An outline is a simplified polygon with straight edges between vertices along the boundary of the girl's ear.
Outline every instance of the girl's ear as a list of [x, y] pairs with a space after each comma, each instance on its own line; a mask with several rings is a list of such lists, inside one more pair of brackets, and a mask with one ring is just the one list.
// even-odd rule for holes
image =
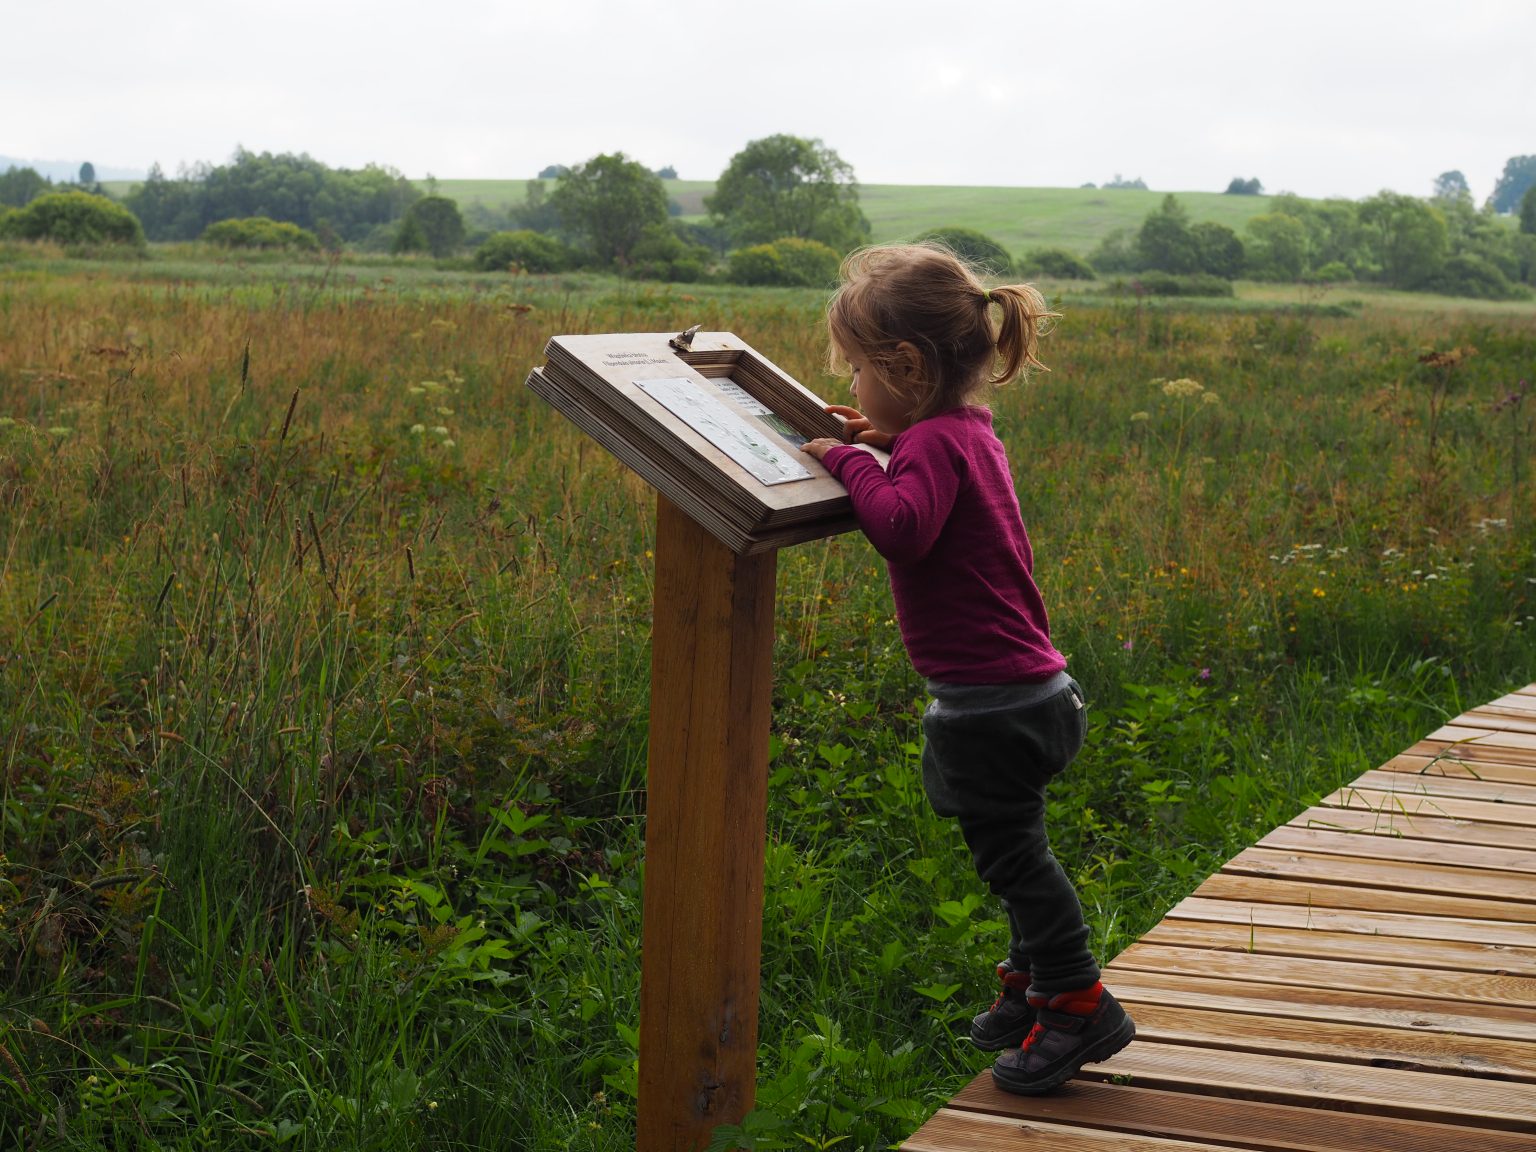
[[896, 362], [900, 368], [902, 378], [907, 381], [921, 382], [923, 374], [923, 359], [919, 349], [910, 341], [900, 341], [896, 347]]

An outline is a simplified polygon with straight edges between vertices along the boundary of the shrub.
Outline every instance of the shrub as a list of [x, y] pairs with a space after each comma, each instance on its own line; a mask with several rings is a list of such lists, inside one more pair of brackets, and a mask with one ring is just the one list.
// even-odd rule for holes
[[679, 282], [693, 282], [704, 278], [711, 258], [710, 250], [703, 245], [690, 241], [671, 223], [660, 223], [647, 226], [631, 251], [628, 274], [635, 278]]
[[1128, 272], [1137, 270], [1140, 266], [1140, 256], [1136, 234], [1126, 227], [1120, 227], [1112, 230], [1104, 236], [1087, 258], [1091, 266], [1099, 272]]
[[1354, 274], [1348, 265], [1340, 261], [1335, 260], [1327, 263], [1315, 271], [1313, 278], [1321, 283], [1353, 281]]
[[425, 251], [439, 259], [449, 256], [463, 244], [465, 232], [462, 216], [456, 202], [448, 197], [429, 195], [414, 202], [407, 211], [395, 236], [393, 249], [396, 253]]
[[1512, 283], [1499, 268], [1479, 256], [1460, 254], [1447, 259], [1438, 274], [1423, 286], [1429, 290], [1443, 294], [1493, 300], [1529, 299], [1531, 293], [1522, 286]]
[[76, 190], [43, 194], [4, 218], [5, 235], [11, 238], [29, 240], [49, 240], [64, 245], [88, 245], [121, 244], [141, 249], [145, 243], [143, 231], [137, 218], [120, 205], [104, 197]]
[[836, 281], [840, 258], [835, 250], [816, 241], [789, 237], [738, 250], [729, 257], [727, 276], [732, 282], [745, 285], [769, 286], [829, 287]]
[[940, 243], [980, 270], [998, 276], [1007, 276], [1015, 270], [1014, 262], [1004, 247], [992, 238], [977, 230], [964, 227], [941, 227], [924, 232], [915, 238], [918, 242], [933, 241]]
[[532, 273], [547, 273], [560, 271], [569, 266], [571, 259], [570, 251], [557, 239], [527, 229], [494, 233], [476, 248], [473, 258], [474, 265], [482, 271], [505, 271], [517, 269]]
[[1220, 277], [1202, 273], [1179, 275], [1153, 271], [1141, 274], [1135, 281], [1143, 292], [1149, 295], [1191, 297], [1231, 297], [1235, 295], [1232, 281]]
[[205, 228], [202, 238], [205, 242], [218, 247], [240, 249], [316, 251], [319, 247], [319, 240], [315, 234], [290, 222], [279, 222], [263, 216], [221, 220]]
[[1038, 276], [1065, 279], [1092, 280], [1096, 277], [1093, 268], [1083, 259], [1063, 249], [1057, 248], [1038, 248], [1025, 253], [1018, 266], [1021, 273], [1027, 276]]

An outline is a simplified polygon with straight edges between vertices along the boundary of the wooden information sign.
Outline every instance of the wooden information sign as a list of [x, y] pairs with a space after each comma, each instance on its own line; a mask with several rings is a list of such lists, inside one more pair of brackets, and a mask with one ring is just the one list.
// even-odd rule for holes
[[846, 491], [817, 461], [797, 449], [809, 437], [842, 435], [841, 421], [825, 412], [823, 401], [731, 334], [694, 331], [684, 333], [563, 336], [548, 341], [545, 366], [532, 370], [527, 385], [658, 489], [642, 940], [637, 1148], [643, 1152], [699, 1149], [717, 1125], [740, 1122], [754, 1103], [761, 946], [777, 547], [856, 528]]
[[546, 346], [547, 364], [532, 371], [527, 384], [734, 552], [755, 553], [856, 528], [845, 490], [816, 460], [798, 450], [808, 438], [842, 436], [842, 421], [826, 412], [823, 400], [729, 332], [555, 336]]

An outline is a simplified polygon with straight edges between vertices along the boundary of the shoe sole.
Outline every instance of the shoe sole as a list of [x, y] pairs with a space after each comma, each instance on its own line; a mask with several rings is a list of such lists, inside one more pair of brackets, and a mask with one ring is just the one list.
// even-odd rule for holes
[[1000, 1076], [996, 1064], [992, 1070], [992, 1078], [996, 1087], [1012, 1094], [1029, 1096], [1048, 1094], [1070, 1079], [1085, 1065], [1106, 1060], [1124, 1049], [1135, 1038], [1136, 1030], [1133, 1022], [1127, 1015], [1121, 1027], [1084, 1049], [1080, 1059], [1059, 1069], [1046, 1078], [1034, 1081], [1011, 1081], [1005, 1076]]

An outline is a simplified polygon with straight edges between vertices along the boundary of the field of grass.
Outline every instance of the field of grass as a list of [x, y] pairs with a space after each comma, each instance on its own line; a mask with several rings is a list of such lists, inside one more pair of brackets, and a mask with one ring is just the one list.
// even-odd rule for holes
[[[881, 185], [861, 185], [861, 207], [870, 221], [876, 242], [902, 241], [930, 228], [962, 226], [977, 229], [993, 237], [1015, 256], [1035, 247], [1059, 247], [1083, 256], [1116, 228], [1136, 229], [1162, 202], [1165, 192], [1127, 189], [1071, 189]], [[1266, 210], [1269, 196], [1232, 196], [1210, 192], [1177, 192], [1193, 221], [1214, 221], [1240, 232], [1248, 219]], [[525, 182], [439, 180], [438, 190], [466, 206], [476, 201], [495, 208], [525, 202]], [[713, 190], [713, 181], [668, 181], [668, 194], [682, 206], [685, 218], [703, 218], [703, 198]]]
[[[64, 1149], [629, 1149], [633, 1141], [653, 499], [643, 485], [521, 387], [548, 336], [562, 332], [728, 328], [831, 399], [846, 386], [822, 375], [819, 293], [645, 286], [596, 276], [490, 278], [409, 262], [205, 261], [191, 248], [119, 265], [9, 252], [0, 264], [0, 957], [0, 1147]], [[1050, 813], [1055, 850], [1079, 885], [1102, 959], [1112, 957], [1224, 860], [1318, 796], [1392, 755], [1449, 715], [1531, 680], [1536, 666], [1536, 503], [1529, 471], [1534, 411], [1519, 389], [1536, 352], [1536, 313], [1438, 307], [1399, 311], [1385, 295], [1344, 310], [1282, 295], [1206, 305], [1071, 295], [1043, 353], [1052, 370], [995, 396], [1057, 640], [1092, 697], [1089, 747], [1056, 787]], [[758, 1109], [718, 1147], [876, 1149], [896, 1143], [986, 1064], [961, 1038], [968, 1016], [987, 1001], [1006, 932], [955, 830], [926, 809], [916, 764], [922, 684], [905, 662], [879, 558], [854, 534], [780, 553]], [[1459, 348], [1463, 356], [1436, 368], [1419, 356]]]

